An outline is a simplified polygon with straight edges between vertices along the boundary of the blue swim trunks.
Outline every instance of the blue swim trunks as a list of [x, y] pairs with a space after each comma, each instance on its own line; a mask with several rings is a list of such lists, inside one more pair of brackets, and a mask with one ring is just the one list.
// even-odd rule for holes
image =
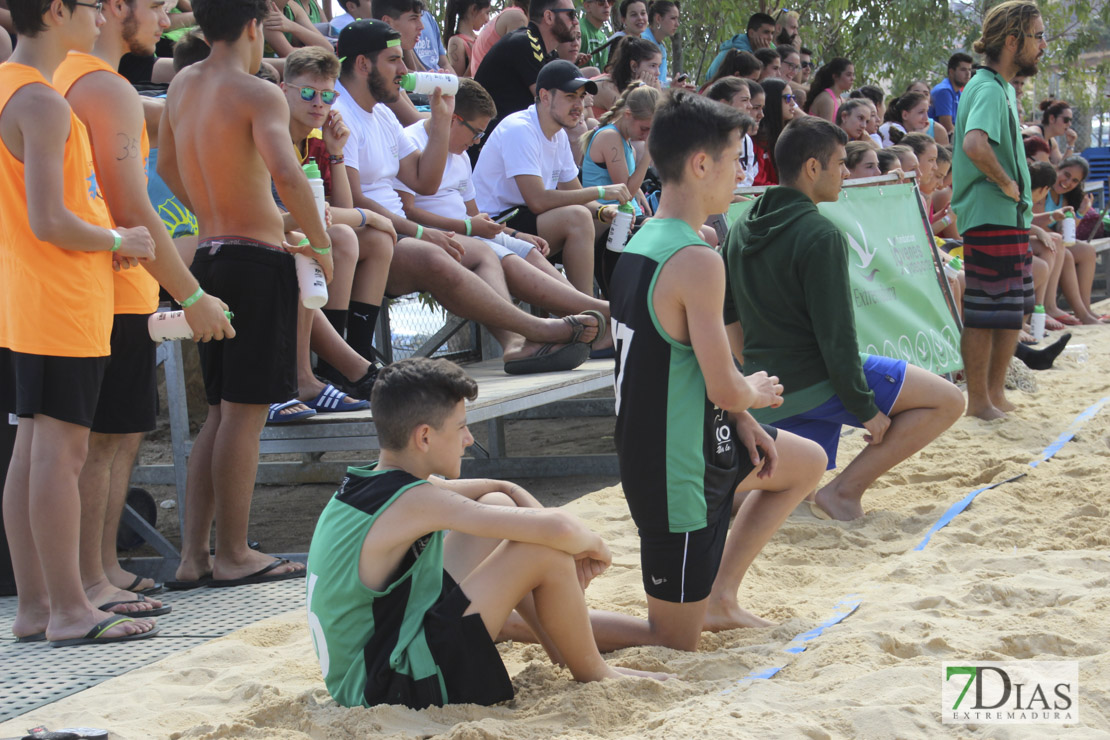
[[[836, 468], [836, 457], [842, 424], [862, 428], [862, 423], [844, 407], [838, 396], [834, 395], [827, 401], [808, 411], [773, 422], [772, 426], [816, 442], [824, 448], [828, 458], [827, 470]], [[862, 367], [869, 388], [874, 392], [876, 404], [884, 414], [889, 414], [900, 393], [906, 375], [906, 362], [881, 356], [868, 356]]]

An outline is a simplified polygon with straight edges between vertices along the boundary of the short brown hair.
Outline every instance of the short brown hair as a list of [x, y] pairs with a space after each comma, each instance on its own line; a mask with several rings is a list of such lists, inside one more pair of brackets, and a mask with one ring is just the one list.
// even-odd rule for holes
[[387, 450], [401, 451], [407, 446], [411, 433], [418, 425], [427, 424], [438, 430], [460, 400], [475, 400], [479, 386], [457, 364], [444, 359], [411, 358], [389, 365], [381, 370], [371, 391], [371, 406], [380, 447]]
[[305, 75], [334, 80], [339, 77], [340, 62], [334, 53], [317, 46], [306, 46], [295, 50], [285, 59], [284, 74], [285, 79], [298, 77]]
[[487, 116], [492, 119], [497, 115], [496, 107], [492, 98], [480, 83], [471, 78], [460, 76], [458, 89], [455, 96], [455, 113], [464, 120], [469, 121], [480, 116]]
[[1025, 34], [1033, 19], [1041, 15], [1034, 0], [1008, 0], [991, 8], [984, 17], [981, 37], [973, 45], [973, 49], [976, 53], [984, 55], [988, 60], [995, 61], [999, 60], [1007, 38], [1014, 35], [1018, 39], [1017, 52], [1021, 51], [1026, 41]]

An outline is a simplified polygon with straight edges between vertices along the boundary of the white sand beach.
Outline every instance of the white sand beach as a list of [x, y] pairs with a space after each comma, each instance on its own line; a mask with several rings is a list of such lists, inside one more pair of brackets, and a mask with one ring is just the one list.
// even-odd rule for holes
[[[1029, 466], [1087, 408], [1110, 395], [1110, 327], [1078, 327], [1071, 342], [1087, 344], [1090, 360], [1080, 366], [1061, 359], [1053, 370], [1035, 374], [1037, 393], [1012, 392], [1020, 408], [1007, 419], [990, 423], [964, 417], [935, 443], [882, 478], [863, 500], [867, 516], [850, 524], [817, 520], [803, 504], [770, 542], [745, 579], [740, 603], [780, 626], [704, 635], [695, 655], [659, 648], [628, 649], [608, 656], [614, 664], [678, 674], [665, 684], [639, 679], [581, 685], [550, 664], [537, 646], [505, 644], [501, 648], [516, 687], [515, 700], [492, 708], [467, 705], [416, 711], [390, 706], [362, 709], [338, 708], [324, 689], [301, 610], [270, 619], [117, 678], [0, 725], [0, 736], [17, 734], [34, 725], [108, 727], [116, 738], [458, 738], [812, 738], [1093, 738], [1110, 736], [1110, 403], [1086, 422], [1049, 462]], [[941, 725], [942, 662], [964, 660], [1078, 660], [1081, 723], [1077, 726]], [[587, 596], [593, 605], [645, 616], [636, 537], [619, 487], [609, 487], [567, 505], [602, 533], [616, 555], [612, 569], [593, 582]], [[793, 638], [832, 617], [840, 600], [852, 594], [862, 601], [856, 612], [811, 641], [800, 655], [783, 652]], [[1020, 474], [1026, 477], [984, 492], [920, 551], [913, 550], [949, 506], [976, 488]], [[864, 443], [858, 430], [841, 443], [842, 463]], [[770, 679], [740, 680], [752, 671], [785, 666]]]

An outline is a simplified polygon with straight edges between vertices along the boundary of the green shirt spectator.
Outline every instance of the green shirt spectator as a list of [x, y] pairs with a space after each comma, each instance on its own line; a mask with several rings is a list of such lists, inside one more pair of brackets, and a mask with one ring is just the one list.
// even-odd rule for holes
[[607, 0], [585, 0], [580, 12], [581, 54], [591, 55], [589, 64], [604, 70], [608, 63], [610, 48], [605, 49], [595, 54], [591, 53], [596, 49], [604, 44], [611, 35], [611, 31], [608, 27], [607, 20], [611, 3]]

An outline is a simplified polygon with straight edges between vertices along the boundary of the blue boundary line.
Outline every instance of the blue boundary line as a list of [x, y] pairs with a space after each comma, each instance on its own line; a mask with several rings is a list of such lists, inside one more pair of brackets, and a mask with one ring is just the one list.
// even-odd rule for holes
[[[1110, 396], [1102, 398], [1078, 415], [1064, 432], [1059, 435], [1056, 440], [1046, 447], [1039, 458], [1029, 463], [1030, 467], [1035, 468], [1041, 463], [1050, 459], [1063, 448], [1065, 444], [1073, 439], [1081, 427], [1110, 401]], [[1022, 474], [982, 487], [971, 492], [962, 499], [953, 504], [928, 531], [922, 541], [914, 547], [912, 551], [922, 551], [935, 533], [948, 524], [958, 515], [967, 508], [980, 493], [1019, 479], [1027, 474]]]
[[[808, 643], [820, 636], [825, 630], [839, 623], [855, 612], [862, 603], [862, 598], [855, 594], [850, 594], [843, 597], [837, 602], [834, 615], [816, 627], [812, 629], [797, 635], [784, 647], [783, 652], [795, 655], [805, 651]], [[736, 685], [722, 691], [721, 694], [728, 694], [736, 688], [756, 680], [770, 679], [787, 666], [787, 662], [780, 665], [753, 670], [737, 681]]]

